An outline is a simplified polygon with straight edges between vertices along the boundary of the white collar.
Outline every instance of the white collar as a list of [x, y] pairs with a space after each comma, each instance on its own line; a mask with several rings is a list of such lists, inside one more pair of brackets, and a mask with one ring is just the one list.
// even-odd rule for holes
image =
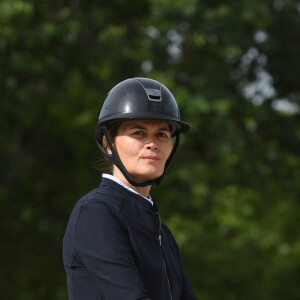
[[103, 175], [102, 173], [102, 177], [105, 178], [109, 179], [114, 181], [128, 190], [132, 192], [141, 196], [151, 203], [153, 206], [153, 202], [151, 198], [150, 193], [148, 197], [146, 197], [142, 195], [130, 187], [125, 184], [120, 180], [114, 176], [109, 174], [104, 173]]

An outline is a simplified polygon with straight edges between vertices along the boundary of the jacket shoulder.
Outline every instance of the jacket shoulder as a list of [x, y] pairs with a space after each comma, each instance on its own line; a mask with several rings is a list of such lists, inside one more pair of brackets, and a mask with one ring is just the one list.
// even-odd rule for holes
[[100, 206], [105, 206], [108, 208], [115, 210], [120, 210], [121, 205], [122, 206], [125, 199], [124, 195], [115, 191], [114, 189], [108, 186], [102, 186], [100, 185], [99, 187], [92, 190], [86, 194], [81, 198], [79, 200], [76, 204], [75, 207]]

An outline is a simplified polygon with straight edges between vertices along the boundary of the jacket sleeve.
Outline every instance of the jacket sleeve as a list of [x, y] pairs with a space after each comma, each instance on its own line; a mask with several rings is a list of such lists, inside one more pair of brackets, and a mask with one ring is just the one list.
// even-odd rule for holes
[[119, 212], [114, 210], [103, 203], [100, 202], [81, 206], [75, 229], [76, 247], [76, 254], [78, 258], [93, 277], [99, 288], [103, 299], [144, 300], [150, 300], [134, 260], [129, 238], [127, 231], [121, 224], [120, 219]]
[[182, 289], [181, 300], [196, 300], [198, 299], [195, 294], [190, 283], [186, 274], [182, 265]]
[[182, 287], [180, 300], [198, 300], [198, 299], [193, 289], [185, 272], [183, 264], [181, 260], [180, 250], [176, 241], [171, 233], [171, 231], [167, 228], [170, 233], [172, 240], [178, 256], [178, 258], [180, 265], [181, 273]]

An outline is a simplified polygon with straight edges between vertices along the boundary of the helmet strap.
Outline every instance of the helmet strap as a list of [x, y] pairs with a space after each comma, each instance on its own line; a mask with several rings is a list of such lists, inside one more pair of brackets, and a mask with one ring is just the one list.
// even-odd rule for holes
[[[180, 133], [178, 132], [174, 135], [176, 139], [173, 148], [169, 157], [166, 162], [163, 174], [159, 177], [152, 180], [147, 181], [139, 183], [135, 181], [133, 177], [127, 170], [123, 164], [116, 150], [112, 144], [111, 140], [108, 134], [107, 127], [105, 126], [101, 126], [96, 137], [97, 144], [105, 158], [113, 162], [120, 170], [129, 183], [134, 186], [139, 187], [143, 187], [151, 185], [155, 183], [158, 185], [160, 184], [165, 176], [170, 165], [172, 161], [179, 144], [180, 137]], [[103, 136], [105, 136], [108, 145], [111, 151], [110, 155], [103, 146], [102, 141]]]
[[165, 176], [171, 163], [173, 159], [179, 144], [180, 140], [180, 134], [178, 130], [174, 135], [175, 139], [175, 142], [170, 155], [167, 160], [165, 164], [165, 166], [164, 171], [162, 175], [156, 179], [155, 184], [156, 182], [158, 186], [161, 183]]

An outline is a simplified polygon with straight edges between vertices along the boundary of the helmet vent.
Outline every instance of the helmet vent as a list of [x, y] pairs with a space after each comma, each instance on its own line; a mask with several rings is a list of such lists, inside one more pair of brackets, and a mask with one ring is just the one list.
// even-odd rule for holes
[[149, 100], [152, 101], [154, 101], [161, 102], [162, 98], [161, 100], [161, 90], [157, 89], [153, 89], [147, 88], [145, 90]]

